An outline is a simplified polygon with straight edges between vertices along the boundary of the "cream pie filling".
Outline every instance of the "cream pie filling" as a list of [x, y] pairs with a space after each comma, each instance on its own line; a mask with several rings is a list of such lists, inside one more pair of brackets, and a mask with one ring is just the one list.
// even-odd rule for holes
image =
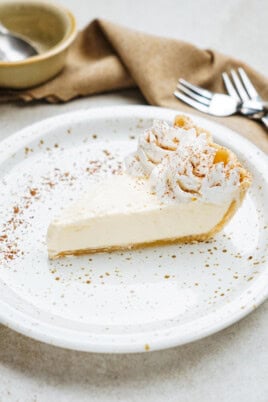
[[136, 179], [127, 175], [113, 176], [105, 179], [100, 183], [93, 184], [85, 197], [65, 210], [61, 216], [53, 221], [49, 227], [47, 240], [49, 256], [52, 257], [71, 250], [96, 249], [107, 249], [112, 247], [129, 248], [134, 244], [141, 244], [155, 242], [160, 239], [172, 239], [205, 233], [213, 228], [223, 217], [229, 207], [230, 203], [218, 204], [205, 204], [198, 201], [187, 203], [163, 203], [151, 189], [151, 185], [147, 179]]
[[126, 158], [126, 172], [122, 175], [106, 177], [91, 184], [87, 192], [76, 202], [65, 209], [62, 214], [54, 219], [49, 226], [47, 236], [48, 255], [51, 259], [68, 254], [77, 254], [136, 247], [167, 242], [180, 241], [206, 240], [220, 230], [232, 216], [240, 204], [250, 183], [250, 176], [242, 167], [232, 152], [214, 143], [208, 133], [194, 125], [188, 118], [180, 116], [176, 119], [173, 128], [163, 121], [155, 121], [152, 128], [146, 131], [140, 136], [136, 152]]

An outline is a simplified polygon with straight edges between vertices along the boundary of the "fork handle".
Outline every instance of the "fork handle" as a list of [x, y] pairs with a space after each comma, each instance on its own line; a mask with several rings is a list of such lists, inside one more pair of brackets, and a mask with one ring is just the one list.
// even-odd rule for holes
[[265, 127], [268, 129], [268, 114], [267, 114], [261, 118], [261, 120]]

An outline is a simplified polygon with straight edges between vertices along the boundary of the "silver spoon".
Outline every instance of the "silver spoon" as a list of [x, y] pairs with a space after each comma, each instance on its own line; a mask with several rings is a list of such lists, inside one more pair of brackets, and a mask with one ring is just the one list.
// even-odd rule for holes
[[38, 54], [37, 50], [26, 40], [22, 38], [19, 34], [14, 33], [10, 31], [0, 23], [0, 60], [5, 61], [9, 61], [11, 62], [23, 60], [30, 57], [34, 56]]

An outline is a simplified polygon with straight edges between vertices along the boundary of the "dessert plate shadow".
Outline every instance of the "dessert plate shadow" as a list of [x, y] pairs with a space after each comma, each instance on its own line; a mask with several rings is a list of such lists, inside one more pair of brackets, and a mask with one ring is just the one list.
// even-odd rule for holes
[[191, 116], [197, 124], [211, 131], [215, 141], [232, 149], [253, 176], [253, 183], [240, 210], [222, 232], [209, 242], [197, 244], [183, 244], [139, 250], [72, 257], [48, 261], [46, 246], [46, 231], [51, 218], [89, 186], [94, 177], [119, 172], [123, 169], [123, 158], [136, 148], [138, 135], [152, 124], [153, 119], [163, 119], [172, 123], [178, 111], [147, 106], [119, 106], [96, 109], [89, 109], [57, 116], [33, 125], [0, 142], [0, 322], [25, 335], [58, 346], [78, 350], [108, 353], [140, 352], [163, 349], [193, 341], [217, 332], [240, 319], [255, 309], [268, 296], [268, 265], [267, 260], [268, 234], [267, 209], [268, 199], [267, 158], [260, 150], [236, 133], [218, 124], [196, 116]]

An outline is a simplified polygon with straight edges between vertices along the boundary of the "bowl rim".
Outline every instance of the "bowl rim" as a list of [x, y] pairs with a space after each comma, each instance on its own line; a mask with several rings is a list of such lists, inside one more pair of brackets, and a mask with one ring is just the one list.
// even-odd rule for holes
[[27, 58], [23, 60], [15, 61], [0, 61], [0, 67], [8, 67], [25, 65], [37, 62], [51, 58], [55, 55], [60, 53], [68, 47], [74, 40], [77, 34], [77, 26], [76, 19], [72, 12], [64, 6], [57, 3], [52, 3], [51, 1], [43, 0], [31, 0], [27, 1], [21, 0], [0, 0], [0, 5], [5, 3], [9, 4], [16, 3], [20, 3], [32, 5], [36, 5], [43, 4], [58, 10], [68, 18], [70, 23], [70, 31], [68, 34], [49, 50], [31, 57]]

